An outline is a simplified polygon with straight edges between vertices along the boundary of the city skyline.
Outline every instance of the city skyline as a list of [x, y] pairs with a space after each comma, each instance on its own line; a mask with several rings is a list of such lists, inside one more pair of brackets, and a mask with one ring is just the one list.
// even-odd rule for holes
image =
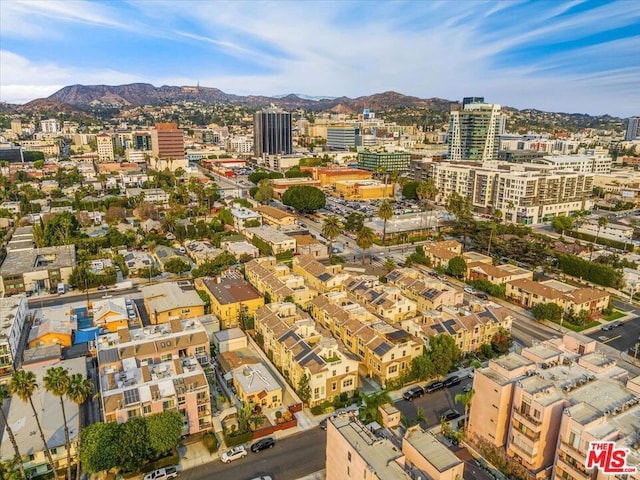
[[640, 3], [623, 1], [507, 2], [180, 2], [164, 2], [10, 1], [0, 3], [0, 30], [3, 34], [0, 55], [0, 101], [19, 104], [50, 95], [65, 86], [75, 84], [123, 84], [141, 82], [163, 85], [199, 85], [219, 88], [227, 93], [275, 96], [294, 92], [314, 96], [360, 96], [392, 90], [422, 98], [437, 97], [456, 100], [468, 95], [483, 95], [488, 101], [519, 108], [625, 116], [637, 115], [640, 67], [635, 60], [640, 54]]

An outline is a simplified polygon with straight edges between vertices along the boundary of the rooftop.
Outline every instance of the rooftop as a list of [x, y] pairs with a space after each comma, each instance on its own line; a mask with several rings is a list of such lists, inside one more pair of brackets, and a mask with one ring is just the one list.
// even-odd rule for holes
[[15, 251], [8, 251], [3, 263], [0, 266], [0, 276], [25, 274], [29, 272], [65, 268], [71, 268], [75, 267], [76, 261], [75, 245], [62, 245], [64, 246], [49, 247]]
[[262, 297], [257, 290], [242, 278], [220, 277], [202, 279], [203, 283], [215, 298], [219, 304], [224, 305], [255, 300]]
[[142, 294], [150, 312], [162, 312], [174, 310], [178, 310], [185, 307], [198, 306], [203, 306], [204, 302], [193, 288], [184, 288], [176, 283], [159, 283], [161, 284], [151, 285], [141, 287]]
[[403, 439], [410, 444], [423, 455], [424, 458], [440, 472], [444, 472], [463, 462], [456, 455], [439, 441], [431, 432], [418, 429], [409, 429]]

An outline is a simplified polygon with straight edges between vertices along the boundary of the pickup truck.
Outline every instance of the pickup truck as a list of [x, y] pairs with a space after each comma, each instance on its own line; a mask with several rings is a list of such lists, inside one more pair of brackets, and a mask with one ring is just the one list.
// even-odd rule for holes
[[166, 480], [176, 478], [178, 474], [178, 469], [174, 466], [171, 466], [158, 469], [149, 473], [144, 476], [143, 480]]

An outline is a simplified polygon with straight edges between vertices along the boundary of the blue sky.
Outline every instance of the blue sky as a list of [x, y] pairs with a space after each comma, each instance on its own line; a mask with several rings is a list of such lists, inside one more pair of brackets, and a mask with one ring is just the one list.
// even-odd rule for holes
[[149, 1], [1, 0], [0, 5], [0, 101], [22, 103], [50, 95], [63, 86], [75, 84], [117, 84], [144, 82], [159, 85], [199, 85], [219, 88], [227, 93], [273, 95], [292, 93], [353, 97], [391, 90], [424, 98], [436, 97], [457, 100], [465, 96], [484, 96], [488, 101], [519, 108], [627, 116], [640, 114], [640, 0], [508, 1], [336, 1]]

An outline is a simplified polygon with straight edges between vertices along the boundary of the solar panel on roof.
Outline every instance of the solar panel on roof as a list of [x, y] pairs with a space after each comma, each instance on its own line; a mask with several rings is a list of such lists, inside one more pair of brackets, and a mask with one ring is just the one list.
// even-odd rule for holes
[[382, 356], [390, 350], [391, 350], [392, 346], [389, 344], [385, 342], [386, 343], [381, 343], [379, 346], [374, 349], [374, 353], [378, 355], [378, 356]]
[[138, 403], [139, 401], [139, 392], [137, 388], [136, 388], [124, 391], [124, 404], [126, 405], [130, 405], [134, 403]]

